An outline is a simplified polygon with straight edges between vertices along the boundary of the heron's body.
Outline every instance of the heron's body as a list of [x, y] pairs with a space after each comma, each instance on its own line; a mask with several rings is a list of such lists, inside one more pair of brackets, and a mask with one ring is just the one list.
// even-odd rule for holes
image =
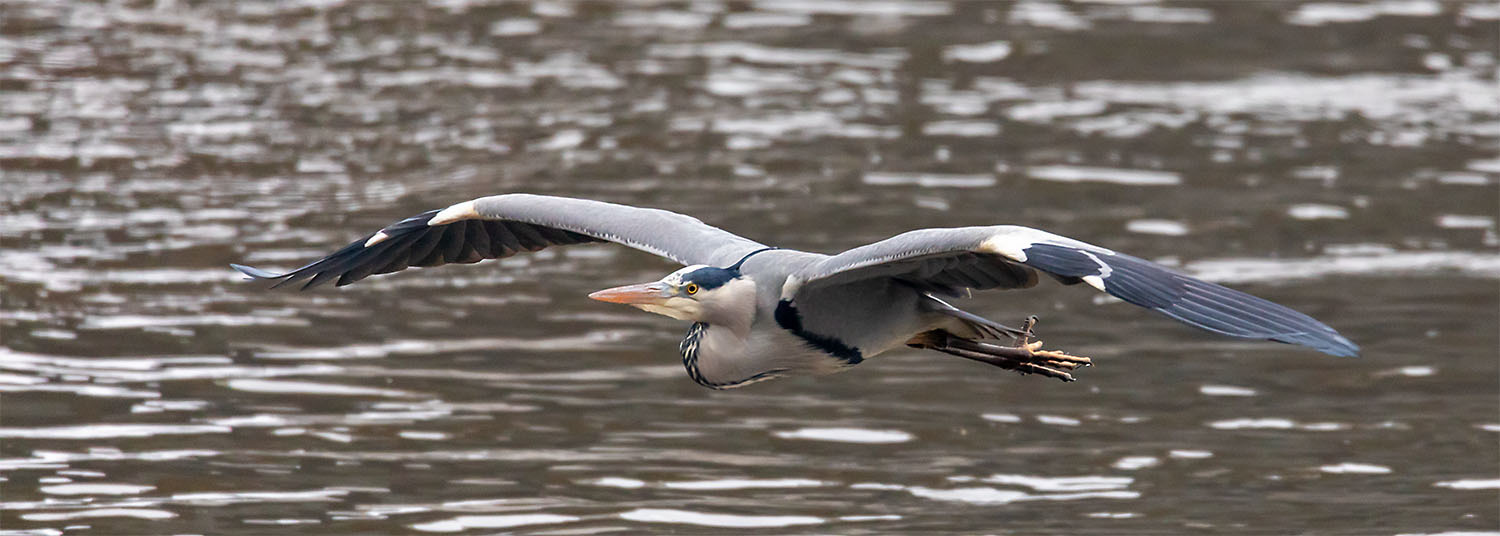
[[[371, 275], [418, 266], [475, 262], [558, 245], [610, 240], [690, 265], [657, 281], [596, 292], [590, 296], [693, 322], [679, 349], [691, 379], [711, 389], [737, 387], [785, 375], [833, 373], [903, 345], [931, 349], [1007, 368], [1072, 380], [1065, 371], [1091, 363], [1088, 359], [1039, 349], [1040, 343], [1028, 343], [1030, 324], [1019, 331], [965, 312], [943, 300], [978, 290], [1026, 288], [1035, 285], [1041, 272], [1065, 284], [1082, 283], [1189, 324], [1221, 334], [1304, 345], [1333, 355], [1355, 355], [1358, 347], [1318, 321], [1274, 303], [1170, 271], [1153, 263], [1064, 237], [1016, 225], [917, 230], [835, 255], [771, 248], [676, 213], [585, 200], [520, 194], [508, 194], [477, 199], [403, 220], [302, 268], [281, 275], [239, 265], [235, 268], [256, 279], [281, 279], [277, 286], [305, 280], [304, 289], [336, 279], [340, 287]], [[989, 341], [1014, 337], [1021, 344], [1006, 347]]]
[[828, 256], [790, 250], [767, 250], [747, 258], [740, 270], [757, 274], [753, 277], [743, 275], [716, 289], [703, 291], [704, 297], [728, 304], [727, 311], [750, 312], [744, 315], [726, 314], [709, 322], [694, 322], [680, 349], [690, 377], [702, 385], [717, 388], [736, 387], [781, 376], [805, 374], [818, 375], [842, 371], [880, 353], [903, 346], [912, 335], [948, 324], [954, 319], [922, 310], [917, 304], [926, 298], [912, 287], [883, 280], [859, 282], [847, 292], [828, 297], [827, 292], [813, 292], [782, 304], [786, 281], [794, 270], [815, 263]]

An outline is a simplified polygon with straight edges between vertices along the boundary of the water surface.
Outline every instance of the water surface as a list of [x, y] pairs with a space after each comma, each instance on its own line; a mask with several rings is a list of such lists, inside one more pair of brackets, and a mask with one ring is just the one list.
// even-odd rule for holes
[[[1500, 95], [1495, 91], [1500, 8], [1492, 2], [951, 2], [945, 1], [612, 3], [441, 1], [424, 3], [332, 2], [0, 2], [0, 304], [0, 534], [248, 534], [728, 532], [803, 533], [1250, 533], [1411, 534], [1499, 531], [1500, 243], [1495, 224], [1500, 187]], [[896, 351], [838, 376], [784, 380], [718, 393], [688, 381], [675, 354], [681, 323], [584, 299], [594, 289], [659, 277], [674, 265], [609, 244], [579, 246], [472, 266], [409, 271], [338, 290], [270, 293], [240, 282], [227, 262], [291, 268], [402, 217], [481, 195], [512, 191], [577, 196], [679, 210], [769, 244], [833, 252], [922, 226], [1028, 224], [1150, 258], [1297, 308], [1324, 320], [1364, 346], [1363, 358], [1339, 359], [1281, 345], [1220, 339], [1074, 287], [979, 295], [964, 306], [1004, 322], [1038, 314], [1048, 344], [1097, 358], [1073, 385], [1018, 375], [937, 354]]]

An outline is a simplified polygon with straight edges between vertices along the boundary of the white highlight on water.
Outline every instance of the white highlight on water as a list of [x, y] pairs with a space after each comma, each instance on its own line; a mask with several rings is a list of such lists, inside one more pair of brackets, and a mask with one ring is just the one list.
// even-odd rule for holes
[[398, 432], [398, 436], [403, 438], [417, 440], [427, 440], [431, 441], [448, 439], [451, 435], [443, 432], [429, 431], [405, 430]]
[[955, 61], [971, 63], [987, 63], [999, 61], [1009, 56], [1013, 49], [1009, 41], [992, 41], [994, 42], [960, 45], [952, 45], [943, 49], [943, 58], [947, 61]]
[[1081, 420], [1069, 417], [1049, 415], [1035, 415], [1036, 421], [1046, 424], [1060, 426], [1067, 426], [1071, 427], [1081, 425]]
[[999, 135], [1000, 127], [998, 123], [988, 120], [951, 120], [947, 121], [937, 121], [929, 123], [923, 126], [923, 134], [927, 136], [983, 137], [991, 137]]
[[1028, 168], [1026, 172], [1030, 178], [1047, 181], [1072, 183], [1095, 182], [1140, 186], [1166, 186], [1182, 184], [1182, 179], [1179, 173], [1163, 171], [1058, 165], [1051, 166], [1036, 166]]
[[229, 388], [242, 391], [264, 393], [303, 394], [330, 396], [364, 396], [406, 398], [421, 396], [416, 393], [400, 390], [315, 382], [255, 379], [230, 379], [224, 383]]
[[1136, 233], [1169, 236], [1182, 236], [1188, 234], [1189, 230], [1186, 224], [1178, 221], [1159, 219], [1139, 219], [1127, 222], [1126, 227], [1127, 231]]
[[1255, 396], [1258, 392], [1254, 389], [1243, 387], [1224, 385], [1211, 385], [1202, 385], [1199, 389], [1200, 393], [1209, 396], [1222, 396], [1245, 397]]
[[1096, 476], [1092, 475], [1067, 477], [1050, 477], [1010, 474], [995, 474], [981, 480], [986, 483], [1024, 486], [1040, 492], [1070, 492], [1126, 489], [1134, 480], [1131, 476]]
[[1392, 471], [1389, 467], [1377, 465], [1351, 462], [1346, 462], [1337, 464], [1324, 465], [1319, 468], [1320, 472], [1335, 474], [1390, 474]]
[[102, 509], [83, 510], [60, 512], [38, 512], [22, 514], [21, 518], [33, 521], [61, 521], [77, 519], [121, 517], [150, 520], [158, 520], [176, 518], [176, 514], [165, 510], [137, 508], [100, 508]]
[[763, 528], [821, 524], [826, 521], [822, 518], [810, 516], [758, 516], [717, 514], [671, 509], [655, 509], [643, 508], [620, 513], [619, 517], [627, 520], [648, 523], [686, 524], [711, 527], [730, 528]]
[[696, 490], [720, 490], [816, 487], [830, 485], [826, 482], [806, 479], [721, 479], [719, 480], [685, 481], [662, 482], [662, 486], [671, 489]]
[[211, 433], [227, 433], [232, 430], [227, 426], [207, 425], [147, 424], [117, 424], [101, 423], [84, 425], [28, 428], [14, 427], [0, 428], [0, 438], [65, 439], [88, 439], [149, 437], [161, 435], [189, 435]]
[[903, 519], [902, 515], [887, 514], [885, 515], [856, 515], [842, 516], [837, 519], [844, 521], [869, 521], [892, 520], [898, 520]]
[[1035, 495], [1021, 491], [996, 489], [987, 487], [976, 487], [945, 489], [938, 489], [922, 487], [910, 487], [905, 490], [915, 496], [942, 501], [989, 505], [1035, 500], [1077, 500], [1103, 498], [1114, 499], [1139, 499], [1139, 492], [1124, 490], [1092, 491]]
[[1493, 489], [1500, 489], [1500, 479], [1461, 479], [1459, 480], [1435, 482], [1434, 486], [1462, 490]]
[[724, 16], [722, 23], [726, 28], [735, 29], [803, 26], [811, 23], [812, 19], [808, 14], [794, 13], [740, 12], [742, 13], [731, 13]]
[[1347, 219], [1350, 214], [1348, 209], [1339, 206], [1319, 204], [1298, 204], [1288, 208], [1287, 213], [1291, 218], [1301, 220], [1340, 219]]
[[573, 516], [550, 514], [514, 514], [512, 515], [466, 515], [438, 521], [409, 525], [416, 530], [426, 532], [458, 532], [470, 529], [482, 528], [506, 528], [532, 525], [569, 523], [581, 519]]
[[1212, 457], [1213, 455], [1212, 451], [1201, 450], [1173, 449], [1168, 452], [1169, 457], [1176, 459], [1204, 459]]
[[1054, 2], [1038, 0], [1024, 0], [1012, 6], [1008, 19], [1008, 23], [1016, 25], [1026, 25], [1070, 31], [1083, 30], [1092, 27], [1091, 23], [1072, 12], [1064, 6]]
[[873, 185], [912, 185], [930, 188], [942, 187], [963, 188], [981, 188], [990, 187], [996, 185], [996, 179], [993, 175], [985, 174], [964, 175], [960, 174], [916, 173], [882, 172], [869, 172], [862, 177], [862, 183]]
[[[647, 56], [667, 58], [683, 58], [700, 57], [714, 59], [732, 59], [754, 64], [795, 66], [832, 64], [858, 68], [883, 69], [896, 69], [909, 55], [903, 49], [883, 49], [867, 53], [858, 53], [835, 49], [821, 49], [777, 47], [742, 41], [722, 41], [703, 43], [664, 44], [653, 45], [647, 49]], [[763, 73], [780, 73], [784, 76], [791, 76], [781, 71], [754, 70]]]
[[1395, 373], [1403, 376], [1414, 377], [1425, 377], [1435, 375], [1435, 368], [1430, 366], [1407, 366], [1396, 369]]
[[73, 483], [50, 486], [44, 486], [39, 489], [44, 493], [54, 495], [134, 495], [155, 489], [155, 486], [143, 485], [104, 483]]
[[523, 18], [512, 18], [498, 20], [491, 24], [490, 29], [491, 35], [506, 37], [528, 35], [539, 33], [541, 28], [539, 21], [535, 19]]
[[1216, 429], [1228, 430], [1251, 429], [1291, 429], [1295, 427], [1296, 423], [1290, 419], [1278, 418], [1241, 418], [1211, 422], [1209, 426]]
[[1051, 101], [1035, 102], [1015, 105], [1007, 110], [1007, 116], [1016, 121], [1039, 123], [1047, 123], [1060, 118], [1071, 117], [1093, 116], [1102, 113], [1108, 108], [1108, 104], [1101, 100], [1070, 100], [1066, 101]]
[[839, 442], [876, 444], [901, 443], [912, 440], [913, 436], [907, 432], [896, 430], [878, 430], [855, 428], [802, 428], [797, 430], [774, 432], [775, 437], [786, 439], [796, 439]]
[[1159, 458], [1152, 456], [1128, 456], [1121, 458], [1114, 463], [1112, 467], [1123, 470], [1135, 470], [1157, 466], [1161, 463]]
[[1329, 255], [1297, 259], [1227, 259], [1198, 261], [1187, 264], [1186, 271], [1198, 277], [1218, 283], [1280, 282], [1297, 279], [1317, 279], [1332, 276], [1368, 274], [1379, 274], [1383, 277], [1392, 277], [1402, 274], [1429, 274], [1435, 271], [1450, 271], [1469, 276], [1491, 278], [1500, 277], [1500, 257], [1489, 253], [1454, 251], [1404, 251], [1398, 252], [1350, 255]]
[[1295, 429], [1306, 431], [1334, 431], [1350, 429], [1350, 425], [1344, 423], [1330, 422], [1298, 423], [1290, 419], [1280, 418], [1241, 418], [1216, 421], [1207, 424], [1212, 428], [1223, 430], [1262, 429], [1284, 430]]
[[809, 2], [802, 0], [756, 0], [752, 5], [757, 10], [812, 14], [895, 17], [910, 16], [938, 16], [950, 14], [953, 9], [949, 2], [930, 0], [823, 0], [816, 2]]
[[1487, 229], [1495, 227], [1495, 219], [1489, 216], [1469, 215], [1440, 215], [1437, 219], [1437, 226], [1450, 229]]
[[586, 483], [597, 486], [618, 488], [625, 489], [637, 489], [645, 487], [646, 483], [640, 480], [620, 477], [603, 477]]
[[1438, 176], [1437, 182], [1441, 184], [1475, 186], [1483, 186], [1490, 184], [1490, 179], [1483, 174], [1479, 173], [1459, 172], [1446, 172]]
[[1329, 24], [1350, 23], [1368, 21], [1380, 16], [1431, 17], [1441, 13], [1442, 7], [1437, 2], [1429, 0], [1403, 0], [1360, 3], [1335, 2], [1303, 4], [1286, 19], [1288, 23], [1303, 26], [1319, 26]]

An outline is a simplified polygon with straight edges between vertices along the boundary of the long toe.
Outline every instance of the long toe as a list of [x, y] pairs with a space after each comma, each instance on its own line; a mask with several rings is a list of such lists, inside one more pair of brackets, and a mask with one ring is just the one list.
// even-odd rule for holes
[[1037, 374], [1058, 379], [1065, 382], [1071, 382], [1076, 380], [1070, 373], [1034, 363], [1018, 363], [1014, 370], [1023, 374]]
[[1034, 355], [1049, 361], [1073, 364], [1067, 368], [1081, 367], [1088, 367], [1093, 365], [1092, 359], [1088, 357], [1076, 356], [1061, 351], [1047, 350], [1033, 351]]

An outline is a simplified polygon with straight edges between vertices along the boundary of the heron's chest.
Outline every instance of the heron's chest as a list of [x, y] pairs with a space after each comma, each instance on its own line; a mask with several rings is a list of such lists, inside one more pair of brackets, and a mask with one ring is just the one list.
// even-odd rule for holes
[[808, 344], [806, 340], [773, 325], [766, 329], [754, 329], [746, 337], [737, 337], [723, 329], [716, 329], [704, 324], [695, 324], [689, 331], [679, 348], [683, 364], [689, 376], [696, 382], [707, 387], [718, 389], [737, 387], [786, 375], [811, 374], [825, 374], [840, 371], [854, 364]]

